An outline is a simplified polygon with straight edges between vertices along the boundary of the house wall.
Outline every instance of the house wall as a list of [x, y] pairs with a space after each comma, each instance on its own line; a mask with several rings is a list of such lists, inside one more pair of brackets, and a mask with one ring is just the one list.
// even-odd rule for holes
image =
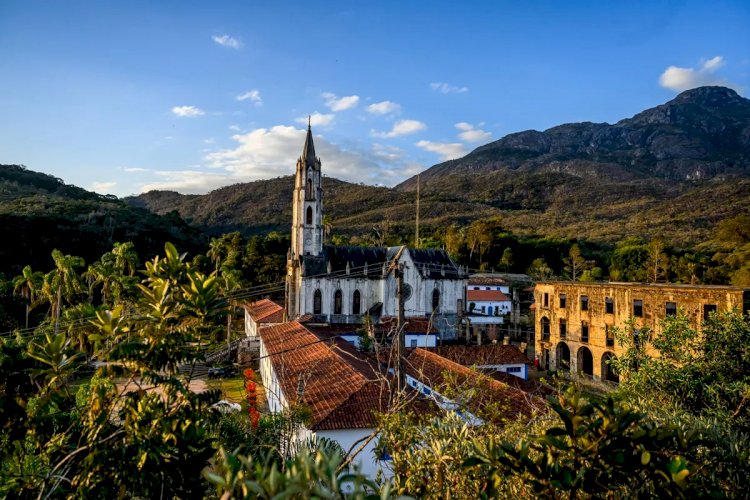
[[485, 285], [473, 284], [469, 283], [466, 288], [469, 290], [491, 290], [500, 291], [506, 294], [510, 293], [510, 285]]
[[[407, 348], [412, 347], [437, 347], [437, 334], [406, 334], [405, 336], [405, 344]], [[355, 335], [342, 335], [341, 338], [351, 343], [356, 347], [359, 348], [359, 336]], [[416, 345], [412, 345], [412, 342], [416, 342]]]
[[477, 366], [477, 368], [482, 369], [491, 369], [497, 371], [504, 372], [522, 379], [524, 380], [528, 380], [528, 364], [522, 363], [517, 364], [508, 364], [486, 365]]
[[263, 342], [261, 340], [260, 345], [260, 371], [263, 384], [265, 391], [269, 409], [272, 413], [276, 413], [280, 412], [288, 405], [280, 385], [279, 380], [276, 374], [267, 351]]
[[[535, 323], [536, 353], [540, 356], [541, 366], [545, 366], [544, 352], [548, 353], [549, 369], [561, 369], [560, 357], [564, 351], [562, 343], [569, 348], [570, 356], [570, 370], [574, 373], [581, 371], [584, 349], [592, 353], [593, 378], [600, 380], [607, 369], [602, 359], [606, 355], [619, 355], [622, 349], [614, 340], [614, 328], [623, 328], [632, 317], [635, 329], [646, 328], [658, 331], [660, 322], [666, 317], [666, 302], [675, 302], [680, 314], [685, 314], [695, 328], [700, 328], [705, 305], [715, 305], [718, 312], [725, 312], [736, 308], [741, 311], [745, 305], [742, 300], [748, 296], [748, 290], [731, 287], [613, 283], [550, 282], [537, 284], [534, 292], [536, 307]], [[643, 304], [643, 317], [634, 317], [634, 300], [641, 300]], [[567, 333], [563, 339], [560, 335], [560, 319], [566, 320]], [[611, 298], [615, 307], [612, 313], [606, 313], [606, 298]], [[588, 296], [588, 310], [581, 310], [581, 296]], [[546, 318], [549, 322], [549, 336], [544, 335], [543, 323]], [[583, 322], [588, 326], [588, 340], [582, 337]], [[560, 307], [560, 294], [566, 294], [565, 308]]]
[[253, 319], [247, 310], [245, 310], [245, 332], [247, 337], [256, 337], [258, 334], [258, 325]]
[[[499, 312], [497, 314], [501, 315], [510, 313], [512, 304], [510, 300], [506, 301], [481, 301], [475, 300], [473, 301], [469, 301], [467, 307], [467, 311], [471, 312], [491, 315], [495, 315], [495, 308], [497, 307]], [[473, 312], [470, 304], [474, 304]], [[484, 306], [485, 312], [481, 311]]]

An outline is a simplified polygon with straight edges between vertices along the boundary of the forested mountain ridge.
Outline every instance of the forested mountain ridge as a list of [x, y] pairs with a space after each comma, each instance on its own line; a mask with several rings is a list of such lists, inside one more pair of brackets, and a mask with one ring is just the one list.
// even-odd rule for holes
[[[426, 231], [480, 219], [499, 219], [504, 227], [520, 235], [536, 235], [614, 243], [632, 235], [649, 239], [661, 235], [678, 247], [690, 248], [708, 239], [718, 222], [750, 211], [750, 102], [728, 88], [704, 87], [684, 92], [670, 101], [612, 125], [587, 123], [564, 124], [542, 132], [530, 131], [513, 134], [478, 148], [464, 158], [438, 164], [421, 174], [421, 222]], [[289, 229], [293, 180], [292, 176], [225, 187], [203, 196], [187, 196], [169, 192], [153, 192], [127, 199], [129, 203], [163, 213], [176, 209], [184, 219], [212, 233], [239, 230], [246, 234]], [[393, 189], [360, 185], [324, 178], [324, 207], [333, 224], [333, 232], [349, 235], [373, 234], [373, 224], [392, 220], [395, 231], [407, 234], [414, 232], [416, 179], [412, 178]]]
[[0, 165], [0, 231], [8, 238], [0, 248], [0, 271], [11, 276], [18, 273], [24, 265], [30, 265], [35, 269], [47, 269], [52, 266], [51, 251], [56, 248], [64, 253], [82, 256], [88, 263], [99, 256], [116, 242], [133, 241], [141, 256], [148, 257], [162, 250], [165, 241], [172, 241], [185, 250], [201, 250], [206, 238], [201, 231], [190, 226], [175, 213], [160, 216], [141, 208], [133, 207], [112, 196], [103, 196], [72, 185], [65, 184], [62, 180], [46, 174], [32, 171], [20, 165]]

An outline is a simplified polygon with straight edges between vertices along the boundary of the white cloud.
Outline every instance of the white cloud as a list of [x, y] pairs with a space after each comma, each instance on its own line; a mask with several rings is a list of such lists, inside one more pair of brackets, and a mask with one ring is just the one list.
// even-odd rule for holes
[[108, 194], [112, 193], [113, 189], [117, 184], [116, 182], [105, 182], [95, 181], [91, 183], [91, 189], [96, 192], [102, 194]]
[[722, 56], [716, 56], [705, 61], [698, 68], [686, 68], [674, 66], [670, 66], [659, 76], [659, 82], [662, 87], [677, 91], [682, 91], [702, 86], [715, 85], [723, 86], [738, 89], [739, 87], [713, 74], [725, 64], [725, 62]]
[[455, 124], [456, 128], [461, 131], [458, 135], [459, 138], [465, 142], [481, 142], [488, 141], [492, 138], [492, 133], [477, 128], [473, 125], [466, 122], [460, 122]]
[[242, 47], [242, 43], [240, 39], [233, 37], [229, 35], [225, 34], [226, 35], [216, 35], [212, 36], [213, 41], [218, 44], [222, 46], [234, 49], [238, 49]]
[[385, 145], [374, 143], [372, 146], [372, 152], [373, 156], [381, 160], [389, 163], [396, 162], [402, 159], [404, 155], [404, 151], [397, 147]]
[[440, 156], [441, 160], [445, 161], [461, 157], [467, 154], [463, 144], [459, 143], [440, 143], [423, 140], [416, 142], [416, 146], [427, 151], [435, 153]]
[[177, 116], [182, 117], [192, 117], [204, 115], [206, 113], [202, 110], [194, 106], [176, 106], [171, 109], [171, 112]]
[[331, 93], [323, 93], [322, 96], [324, 97], [326, 105], [334, 112], [342, 111], [356, 107], [359, 101], [359, 96], [355, 95], [340, 97], [340, 98]]
[[242, 129], [239, 126], [235, 125], [230, 125], [228, 128], [229, 130], [234, 131], [239, 131]]
[[204, 139], [202, 142], [205, 144], [215, 144], [216, 141], [215, 140], [212, 136], [211, 138]]
[[236, 97], [236, 100], [241, 101], [249, 100], [257, 106], [262, 106], [263, 102], [258, 89], [252, 89]]
[[125, 167], [122, 169], [126, 172], [131, 173], [135, 173], [148, 172], [149, 170], [144, 168], [136, 167]]
[[379, 115], [394, 114], [399, 113], [401, 109], [401, 105], [391, 101], [387, 100], [368, 105], [366, 109], [368, 113]]
[[447, 83], [441, 82], [435, 82], [429, 84], [431, 89], [445, 94], [454, 93], [463, 93], [469, 91], [468, 87], [464, 87], [454, 86]]
[[214, 189], [240, 181], [224, 173], [207, 172], [196, 170], [180, 170], [178, 171], [155, 171], [154, 175], [161, 179], [141, 186], [141, 192], [146, 192], [154, 190], [166, 190], [177, 191], [184, 194], [204, 194]]
[[321, 126], [323, 127], [331, 125], [336, 115], [330, 114], [323, 114], [316, 112], [307, 117], [300, 117], [295, 119], [296, 122], [301, 124], [308, 125], [308, 119], [311, 126]]
[[387, 138], [392, 138], [406, 135], [418, 132], [427, 128], [425, 123], [415, 120], [405, 119], [407, 120], [400, 120], [393, 125], [392, 129], [388, 132], [379, 132], [373, 131], [372, 135], [376, 137]]
[[[211, 168], [224, 168], [235, 182], [271, 178], [283, 175], [290, 175], [294, 173], [296, 161], [301, 153], [305, 138], [306, 130], [288, 126], [278, 125], [268, 129], [260, 128], [245, 134], [239, 134], [232, 137], [237, 143], [236, 147], [208, 154], [206, 158]], [[331, 143], [321, 136], [315, 136], [315, 154], [321, 158], [325, 175], [353, 182], [373, 183], [387, 174], [371, 153], [353, 148], [346, 149]]]

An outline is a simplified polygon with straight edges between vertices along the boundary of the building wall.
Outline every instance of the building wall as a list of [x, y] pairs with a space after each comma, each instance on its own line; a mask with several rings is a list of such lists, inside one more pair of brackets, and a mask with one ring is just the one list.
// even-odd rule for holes
[[260, 343], [260, 371], [263, 384], [266, 394], [269, 410], [273, 413], [277, 413], [282, 411], [286, 407], [287, 403], [280, 385], [279, 380], [274, 370], [269, 356], [262, 340]]
[[506, 294], [506, 295], [510, 293], [510, 285], [489, 285], [473, 284], [469, 283], [467, 286], [467, 290], [491, 290], [500, 291]]
[[256, 337], [258, 334], [258, 325], [253, 319], [250, 315], [246, 309], [245, 312], [245, 332], [247, 337]]
[[524, 363], [520, 363], [518, 364], [507, 364], [489, 365], [485, 365], [477, 366], [477, 368], [482, 369], [491, 369], [497, 371], [504, 372], [522, 379], [524, 380], [528, 380], [528, 365]]
[[[568, 347], [570, 354], [570, 370], [576, 374], [583, 369], [585, 348], [592, 353], [593, 377], [600, 380], [607, 369], [602, 363], [603, 355], [619, 355], [621, 350], [614, 339], [614, 327], [622, 328], [633, 317], [635, 329], [646, 327], [658, 331], [659, 324], [667, 315], [667, 302], [675, 303], [679, 314], [685, 314], [695, 328], [700, 328], [706, 306], [716, 306], [718, 312], [725, 312], [733, 309], [744, 310], [749, 291], [734, 287], [614, 283], [547, 282], [537, 284], [534, 291], [536, 308], [535, 323], [536, 353], [543, 368], [548, 363], [549, 369], [561, 369], [560, 358], [564, 351], [562, 342]], [[634, 317], [634, 300], [642, 300], [642, 317]], [[560, 318], [566, 321], [566, 338], [560, 337]], [[588, 310], [581, 310], [581, 296], [588, 297]], [[549, 321], [549, 336], [545, 335], [543, 323], [545, 319]], [[612, 300], [613, 312], [607, 312], [606, 302], [608, 298]], [[584, 322], [588, 327], [588, 340], [582, 338]], [[561, 294], [565, 294], [565, 307], [560, 307]]]
[[[503, 315], [511, 312], [511, 301], [483, 301], [476, 300], [468, 302], [467, 311], [472, 312], [471, 304], [474, 304], [473, 313], [480, 314], [496, 315], [495, 308], [499, 309], [497, 315]], [[482, 310], [483, 306], [485, 308], [484, 313]]]

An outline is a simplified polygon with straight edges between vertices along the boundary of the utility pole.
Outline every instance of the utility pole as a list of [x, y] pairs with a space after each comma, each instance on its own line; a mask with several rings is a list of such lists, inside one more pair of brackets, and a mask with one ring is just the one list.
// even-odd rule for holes
[[419, 239], [419, 233], [420, 201], [420, 176], [418, 173], [417, 178], [417, 185], [416, 208], [416, 220], [415, 243], [415, 248], [420, 248]]
[[405, 381], [404, 362], [405, 343], [404, 326], [404, 288], [403, 277], [404, 263], [399, 263], [395, 270], [397, 289], [398, 310], [397, 313], [397, 345], [396, 354], [397, 360], [396, 364], [397, 388], [399, 394], [404, 390], [406, 385]]

